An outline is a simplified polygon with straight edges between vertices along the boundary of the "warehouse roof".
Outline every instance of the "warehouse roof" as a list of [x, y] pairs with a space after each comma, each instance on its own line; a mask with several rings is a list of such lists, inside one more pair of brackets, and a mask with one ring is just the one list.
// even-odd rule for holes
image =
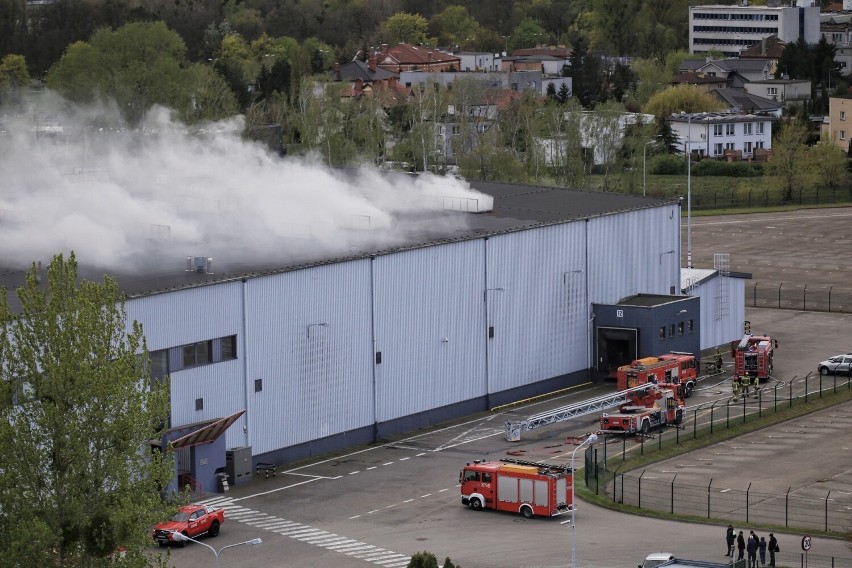
[[[299, 244], [303, 253], [292, 252], [286, 260], [242, 264], [231, 259], [213, 258], [211, 270], [195, 271], [195, 263], [178, 253], [174, 255], [174, 262], [152, 268], [128, 267], [128, 271], [110, 271], [109, 275], [117, 281], [121, 289], [130, 297], [146, 295], [219, 282], [237, 280], [351, 259], [362, 258], [405, 250], [517, 231], [537, 226], [552, 224], [679, 202], [622, 194], [492, 182], [470, 182], [472, 189], [494, 196], [493, 210], [485, 213], [468, 213], [457, 211], [444, 211], [424, 213], [410, 213], [398, 216], [396, 221], [407, 229], [391, 246], [378, 246], [361, 245], [361, 250], [346, 250], [344, 255], [332, 256], [312, 248], [303, 239]], [[0, 267], [0, 286], [10, 291], [22, 286], [27, 267]], [[105, 271], [86, 267], [86, 258], [78, 258], [80, 276], [88, 280], [101, 281]], [[19, 309], [17, 298], [11, 291], [8, 297], [11, 309]]]

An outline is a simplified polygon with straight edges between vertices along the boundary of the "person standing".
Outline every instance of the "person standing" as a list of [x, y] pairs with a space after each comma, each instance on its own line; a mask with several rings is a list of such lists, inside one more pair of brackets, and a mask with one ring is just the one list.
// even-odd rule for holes
[[767, 547], [769, 551], [769, 559], [770, 557], [769, 566], [771, 567], [775, 567], [775, 553], [780, 551], [777, 540], [774, 536], [774, 534], [770, 533]]
[[767, 543], [764, 537], [760, 537], [760, 540], [758, 544], [758, 550], [761, 567], [764, 567], [766, 564], [766, 555]]
[[744, 558], [744, 554], [746, 545], [744, 536], [743, 531], [739, 531], [737, 538], [738, 560], [742, 560]]
[[757, 554], [758, 544], [757, 538], [753, 531], [750, 531], [747, 544], [748, 562], [748, 568], [756, 568], [756, 558]]
[[736, 533], [734, 529], [730, 523], [726, 530], [726, 537], [727, 549], [726, 556], [731, 557], [733, 556], [733, 554], [736, 538]]

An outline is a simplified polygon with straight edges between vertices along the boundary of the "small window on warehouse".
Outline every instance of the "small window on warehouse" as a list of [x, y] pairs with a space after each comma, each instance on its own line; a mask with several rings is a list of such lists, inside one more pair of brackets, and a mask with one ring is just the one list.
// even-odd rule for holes
[[663, 326], [659, 328], [659, 338], [661, 339], [665, 339], [666, 335], [666, 331], [664, 326]]
[[212, 339], [183, 346], [182, 351], [184, 368], [189, 368], [212, 363]]
[[685, 323], [683, 322], [679, 322], [678, 327], [678, 335], [680, 336], [684, 335], [685, 325]]
[[237, 340], [236, 335], [220, 338], [221, 356], [221, 361], [236, 359], [237, 357]]
[[691, 319], [687, 321], [687, 330], [690, 334], [691, 333], [694, 331], [694, 327], [693, 320]]

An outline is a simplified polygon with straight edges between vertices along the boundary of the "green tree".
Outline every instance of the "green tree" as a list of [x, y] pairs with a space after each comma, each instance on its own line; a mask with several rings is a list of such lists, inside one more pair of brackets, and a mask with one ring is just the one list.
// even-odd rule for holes
[[822, 186], [829, 188], [833, 193], [839, 185], [846, 185], [849, 177], [848, 168], [847, 168], [849, 161], [846, 155], [847, 153], [829, 140], [823, 140], [809, 149], [809, 158], [815, 165], [816, 172]]
[[102, 96], [114, 98], [129, 123], [134, 126], [141, 121], [146, 111], [156, 103], [172, 108], [179, 108], [181, 102], [191, 97], [192, 77], [183, 65], [185, 60], [185, 46], [180, 36], [169, 30], [162, 22], [129, 24], [115, 31], [101, 29], [92, 36], [88, 42], [78, 42], [70, 46], [61, 59], [51, 70], [47, 77], [47, 85], [75, 102], [92, 102]]
[[795, 188], [801, 189], [808, 171], [809, 166], [806, 159], [807, 155], [807, 149], [804, 143], [808, 135], [807, 126], [798, 121], [785, 124], [774, 137], [771, 158], [766, 165], [765, 175], [774, 177], [782, 190], [782, 197], [785, 202], [792, 202]]
[[433, 16], [429, 22], [430, 30], [437, 39], [438, 45], [453, 46], [458, 46], [462, 48], [468, 48], [476, 41], [480, 26], [476, 20], [472, 18], [464, 6], [455, 5], [448, 7], [441, 12]]
[[21, 90], [29, 84], [31, 80], [26, 65], [25, 59], [22, 55], [10, 54], [4, 57], [0, 63], [0, 106], [12, 103], [19, 103]]
[[407, 568], [438, 568], [438, 564], [436, 556], [429, 552], [424, 551], [416, 553], [412, 556]]
[[513, 49], [531, 48], [547, 42], [548, 35], [545, 29], [535, 21], [530, 19], [525, 19], [519, 23], [511, 33], [510, 46]]
[[405, 43], [417, 45], [420, 44], [426, 45], [431, 44], [428, 35], [428, 22], [426, 18], [419, 14], [415, 14], [403, 12], [398, 12], [384, 21], [381, 27], [381, 35], [384, 41], [388, 43]]
[[677, 85], [665, 89], [652, 96], [643, 107], [643, 113], [654, 114], [657, 118], [670, 116], [673, 114], [683, 112], [687, 113], [721, 111], [725, 109], [724, 104], [713, 96], [693, 85]]
[[44, 286], [35, 264], [28, 272], [25, 285], [17, 291], [23, 312], [12, 314], [5, 293], [0, 296], [0, 386], [1, 390], [0, 446], [4, 455], [0, 476], [0, 526], [5, 534], [0, 545], [0, 563], [6, 566], [105, 566], [112, 561], [107, 557], [121, 546], [128, 552], [121, 565], [146, 566], [152, 560], [142, 553], [149, 545], [148, 528], [166, 512], [159, 492], [172, 478], [171, 456], [150, 451], [149, 441], [158, 437], [157, 425], [162, 425], [168, 417], [168, 384], [148, 387], [148, 353], [140, 323], [127, 323], [123, 300], [116, 283], [107, 277], [102, 284], [77, 280], [77, 264], [73, 252], [67, 260], [58, 254], [48, 266]]

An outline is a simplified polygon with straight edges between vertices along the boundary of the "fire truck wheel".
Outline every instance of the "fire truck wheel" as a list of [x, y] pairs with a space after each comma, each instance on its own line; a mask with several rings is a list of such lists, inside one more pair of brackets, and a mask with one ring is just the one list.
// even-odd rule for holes
[[470, 507], [475, 510], [477, 511], [482, 510], [482, 503], [479, 498], [472, 498], [470, 501]]
[[647, 435], [648, 434], [650, 430], [650, 426], [649, 421], [645, 420], [644, 420], [641, 427], [641, 431], [643, 435]]
[[685, 398], [688, 398], [692, 396], [694, 387], [693, 384], [689, 383], [687, 384], [686, 384], [684, 388], [684, 392]]
[[528, 506], [524, 505], [526, 506], [522, 506], [520, 511], [523, 516], [528, 519], [529, 519], [533, 518], [534, 514], [532, 508]]

